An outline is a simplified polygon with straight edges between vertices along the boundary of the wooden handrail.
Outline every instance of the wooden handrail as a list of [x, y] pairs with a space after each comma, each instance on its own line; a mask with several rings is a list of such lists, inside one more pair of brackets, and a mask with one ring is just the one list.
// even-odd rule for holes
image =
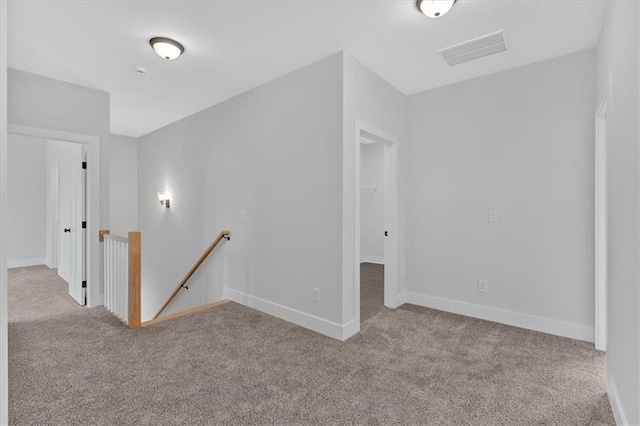
[[229, 302], [229, 300], [218, 300], [220, 301], [213, 302], [209, 304], [197, 306], [197, 307], [187, 309], [179, 312], [173, 313], [151, 320], [142, 323], [142, 327], [145, 327], [169, 320], [196, 313], [216, 307]]
[[186, 284], [191, 277], [211, 253], [222, 240], [223, 239], [229, 239], [230, 232], [226, 230], [221, 232], [211, 244], [204, 252], [195, 264], [191, 268], [178, 285], [162, 306], [154, 316], [151, 320], [155, 320], [164, 310], [170, 303], [178, 293], [182, 287]]

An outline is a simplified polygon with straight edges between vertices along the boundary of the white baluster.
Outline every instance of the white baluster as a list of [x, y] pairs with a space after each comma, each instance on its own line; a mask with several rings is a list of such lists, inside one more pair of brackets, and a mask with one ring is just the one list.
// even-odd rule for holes
[[123, 302], [122, 297], [122, 256], [122, 247], [123, 243], [120, 241], [118, 241], [117, 254], [118, 278], [117, 284], [118, 292], [117, 291], [118, 297], [118, 315], [121, 320], [123, 317], [122, 306]]
[[125, 300], [124, 313], [124, 318], [126, 323], [129, 324], [129, 261], [128, 257], [129, 247], [129, 242], [127, 242], [124, 247], [123, 256], [123, 266], [124, 264], [123, 272], [124, 270], [123, 279], [123, 284]]
[[115, 302], [114, 298], [115, 294], [114, 283], [114, 269], [115, 265], [114, 252], [114, 248], [115, 240], [112, 240], [109, 247], [110, 255], [109, 253], [110, 259], [110, 286], [112, 291], [111, 294], [111, 311], [115, 314]]
[[128, 324], [129, 306], [129, 244], [128, 240], [123, 240], [118, 237], [113, 237], [109, 236], [104, 238], [104, 272], [105, 294], [105, 307], [111, 312], [123, 321]]
[[114, 276], [114, 270], [115, 266], [114, 251], [115, 241], [116, 240], [112, 241], [109, 248], [110, 250], [110, 262], [111, 260], [110, 269], [110, 285], [112, 290], [111, 307], [111, 311], [115, 313], [115, 299]]
[[126, 246], [126, 242], [122, 242], [120, 249], [120, 268], [121, 272], [120, 277], [121, 304], [121, 317], [123, 321], [126, 321], [126, 311], [125, 306], [126, 302], [125, 285], [126, 287], [125, 276], [125, 260], [124, 255]]
[[112, 265], [110, 255], [110, 249], [111, 241], [108, 237], [105, 241], [104, 251], [105, 257], [105, 263], [104, 267], [105, 271], [106, 305], [108, 310], [112, 311], [110, 298], [111, 296], [110, 270]]

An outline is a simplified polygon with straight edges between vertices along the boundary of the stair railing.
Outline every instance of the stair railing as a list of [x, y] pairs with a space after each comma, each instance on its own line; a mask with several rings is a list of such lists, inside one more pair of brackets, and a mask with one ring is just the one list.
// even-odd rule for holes
[[223, 239], [230, 240], [230, 232], [226, 230], [219, 233], [215, 240], [213, 241], [187, 273], [162, 306], [153, 317], [152, 321], [158, 318], [159, 316], [172, 301], [182, 288], [188, 289], [187, 283], [192, 276]]
[[117, 317], [132, 329], [139, 328], [141, 324], [141, 232], [129, 232], [127, 237], [112, 235], [109, 230], [100, 230], [100, 241], [104, 242], [104, 306]]

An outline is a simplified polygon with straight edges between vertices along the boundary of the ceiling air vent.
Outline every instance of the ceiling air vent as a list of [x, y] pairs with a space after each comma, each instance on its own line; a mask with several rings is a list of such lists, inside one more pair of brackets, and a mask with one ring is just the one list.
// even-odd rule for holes
[[487, 56], [506, 51], [507, 50], [504, 38], [504, 31], [500, 31], [483, 36], [455, 45], [437, 51], [439, 54], [449, 66], [457, 65]]

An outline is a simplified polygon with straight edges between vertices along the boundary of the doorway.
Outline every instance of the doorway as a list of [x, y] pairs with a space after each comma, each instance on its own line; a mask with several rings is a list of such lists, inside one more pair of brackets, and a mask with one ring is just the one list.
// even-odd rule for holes
[[607, 343], [607, 297], [608, 257], [608, 176], [609, 150], [608, 101], [606, 96], [601, 102], [596, 115], [595, 176], [595, 310], [595, 346], [597, 350], [606, 351]]
[[365, 321], [384, 309], [384, 234], [385, 230], [384, 215], [385, 196], [384, 155], [384, 144], [374, 142], [362, 136], [360, 143], [360, 248], [360, 275], [361, 321]]
[[8, 139], [8, 151], [12, 159], [7, 170], [8, 213], [7, 222], [9, 231], [7, 240], [9, 268], [47, 266], [52, 269], [67, 283], [69, 295], [80, 305], [86, 305], [86, 230], [83, 226], [86, 222], [86, 174], [84, 169], [86, 148], [82, 144], [11, 134]]
[[399, 249], [398, 166], [398, 137], [366, 123], [359, 121], [356, 123], [355, 176], [355, 307], [354, 305], [357, 333], [361, 322], [371, 317], [385, 307], [395, 309], [400, 305], [398, 291]]
[[[60, 221], [58, 229], [58, 239], [66, 234], [75, 258], [84, 260], [75, 262], [74, 266], [69, 268], [70, 281], [68, 294], [81, 305], [98, 306], [103, 303], [103, 297], [101, 289], [101, 282], [100, 245], [98, 232], [99, 224], [100, 201], [97, 195], [100, 191], [100, 138], [93, 136], [40, 128], [15, 124], [8, 124], [8, 136], [23, 136], [43, 140], [63, 142], [75, 147], [79, 157], [75, 157], [74, 168], [71, 173], [76, 175], [75, 181], [81, 183], [72, 189], [72, 203], [69, 209], [71, 217], [70, 221], [76, 225], [66, 225]], [[55, 265], [59, 266], [62, 259], [60, 255], [56, 255]], [[45, 187], [55, 185], [55, 177]], [[55, 228], [55, 224], [49, 223], [50, 229]], [[70, 229], [69, 233], [65, 233], [63, 229]], [[80, 179], [77, 175], [85, 177]]]

